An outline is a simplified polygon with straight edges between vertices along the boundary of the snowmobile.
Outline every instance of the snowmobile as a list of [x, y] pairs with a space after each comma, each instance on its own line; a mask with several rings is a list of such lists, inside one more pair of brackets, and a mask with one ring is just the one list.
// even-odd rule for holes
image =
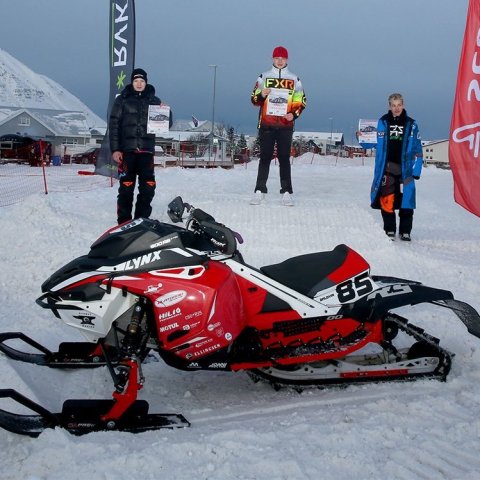
[[480, 318], [474, 307], [453, 298], [452, 292], [429, 287], [415, 281], [372, 275], [365, 259], [346, 245], [338, 245], [332, 250], [299, 255], [278, 263], [257, 268], [246, 263], [237, 247], [243, 241], [241, 236], [199, 208], [195, 208], [177, 197], [168, 206], [169, 223], [140, 218], [112, 228], [93, 243], [88, 254], [75, 259], [58, 270], [45, 281], [36, 303], [82, 334], [86, 341], [61, 343], [57, 351], [52, 351], [21, 332], [0, 333], [0, 350], [11, 359], [54, 368], [74, 369], [105, 366], [114, 383], [113, 399], [66, 399], [60, 413], [54, 413], [13, 389], [0, 389], [0, 397], [26, 408], [31, 414], [0, 410], [0, 426], [14, 433], [37, 436], [46, 428], [61, 427], [76, 435], [105, 429], [134, 432], [189, 426], [182, 414], [151, 414], [147, 401], [136, 398], [144, 383], [142, 362], [154, 354], [171, 367], [184, 370], [245, 371], [254, 379], [270, 382], [274, 387], [292, 386], [297, 389], [313, 386], [384, 380], [400, 380], [431, 376], [444, 381], [450, 371], [453, 354], [439, 346], [439, 340], [390, 310], [426, 302], [450, 309], [462, 320], [470, 333], [480, 338]]

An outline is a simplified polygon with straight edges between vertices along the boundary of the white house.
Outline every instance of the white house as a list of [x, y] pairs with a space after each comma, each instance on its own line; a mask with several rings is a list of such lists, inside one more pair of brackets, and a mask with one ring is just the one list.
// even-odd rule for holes
[[96, 146], [96, 137], [102, 137], [101, 132], [94, 133], [89, 129], [84, 112], [34, 108], [10, 107], [0, 107], [0, 137], [4, 135], [13, 134], [35, 140], [42, 139], [51, 143], [53, 147], [53, 155], [71, 154], [83, 151], [92, 146]]
[[428, 142], [424, 142], [422, 146], [424, 162], [427, 164], [433, 164], [447, 166], [449, 163], [448, 150], [448, 146], [449, 142], [447, 138], [447, 140], [443, 140]]

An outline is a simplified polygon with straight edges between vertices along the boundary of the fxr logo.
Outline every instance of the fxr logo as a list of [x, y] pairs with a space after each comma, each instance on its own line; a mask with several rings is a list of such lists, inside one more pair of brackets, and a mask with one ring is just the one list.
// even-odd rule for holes
[[293, 90], [295, 85], [294, 80], [290, 79], [267, 78], [266, 78], [265, 81], [265, 87], [268, 88], [277, 88], [284, 89]]
[[474, 157], [478, 159], [480, 148], [480, 122], [476, 122], [478, 123], [463, 126], [458, 128], [454, 130], [452, 136], [452, 140], [457, 143], [468, 142], [469, 148], [471, 150], [473, 150]]

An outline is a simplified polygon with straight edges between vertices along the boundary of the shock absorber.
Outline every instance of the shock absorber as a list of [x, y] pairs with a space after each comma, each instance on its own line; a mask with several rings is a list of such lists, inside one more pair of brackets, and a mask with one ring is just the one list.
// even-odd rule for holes
[[131, 319], [127, 327], [125, 336], [123, 340], [123, 345], [126, 349], [128, 353], [134, 352], [139, 346], [139, 340], [141, 337], [141, 329], [140, 324], [142, 320], [143, 316], [145, 312], [145, 298], [140, 298], [134, 307], [132, 314]]

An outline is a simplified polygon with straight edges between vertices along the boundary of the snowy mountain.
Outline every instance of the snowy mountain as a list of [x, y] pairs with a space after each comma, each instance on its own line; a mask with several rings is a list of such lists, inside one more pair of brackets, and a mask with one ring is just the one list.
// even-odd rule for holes
[[80, 111], [86, 115], [89, 128], [106, 126], [106, 122], [90, 110], [86, 105], [60, 85], [48, 77], [36, 73], [2, 49], [0, 49], [0, 106], [8, 107], [38, 108], [55, 110]]

